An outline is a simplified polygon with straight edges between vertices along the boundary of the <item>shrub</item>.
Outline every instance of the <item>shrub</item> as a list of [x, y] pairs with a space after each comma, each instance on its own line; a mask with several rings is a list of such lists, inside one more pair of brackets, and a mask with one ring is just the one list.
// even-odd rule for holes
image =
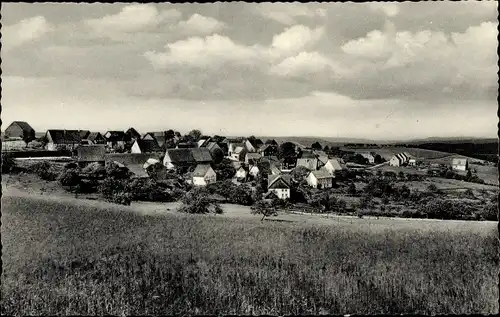
[[110, 177], [117, 179], [128, 179], [130, 178], [132, 174], [128, 169], [127, 167], [123, 166], [121, 166], [113, 162], [110, 162], [106, 164], [105, 168], [107, 176]]
[[64, 168], [67, 169], [77, 169], [78, 167], [78, 165], [77, 164], [73, 162], [69, 162], [69, 163], [64, 164]]
[[148, 176], [154, 180], [163, 180], [169, 178], [170, 175], [175, 175], [175, 173], [174, 172], [170, 172], [163, 164], [159, 163], [155, 163], [147, 167], [146, 171], [148, 175]]
[[78, 184], [74, 190], [76, 193], [80, 193], [85, 194], [94, 193], [98, 191], [98, 185], [99, 185], [97, 181], [92, 179], [88, 180], [89, 179], [80, 179], [79, 183]]
[[180, 212], [195, 214], [204, 214], [213, 212], [214, 213], [219, 214], [223, 213], [223, 211], [219, 204], [213, 199], [209, 197], [209, 192], [204, 188], [200, 187], [196, 187], [191, 190], [181, 199], [182, 205], [179, 209]]
[[97, 162], [94, 162], [84, 167], [81, 171], [82, 173], [87, 174], [92, 177], [105, 177], [106, 175], [106, 168], [101, 164]]
[[68, 186], [71, 188], [78, 185], [80, 182], [80, 177], [77, 170], [75, 169], [65, 169], [63, 171], [58, 178], [59, 181], [62, 186]]
[[11, 173], [15, 171], [17, 166], [16, 165], [15, 161], [10, 155], [3, 153], [2, 152], [1, 157], [2, 157], [1, 168], [3, 174]]
[[356, 196], [357, 193], [355, 184], [352, 182], [351, 182], [348, 187], [347, 193], [352, 196]]
[[112, 178], [113, 177], [106, 177], [98, 187], [98, 191], [107, 199], [112, 199], [116, 193], [121, 193], [125, 192], [126, 188], [126, 184], [124, 180]]
[[42, 179], [48, 181], [54, 181], [58, 178], [58, 174], [54, 172], [54, 170], [52, 166], [49, 162], [45, 161], [40, 161], [42, 162], [37, 162], [29, 167], [28, 170], [30, 172], [36, 174]]
[[131, 196], [129, 193], [121, 192], [115, 192], [109, 199], [109, 201], [114, 203], [123, 205], [127, 205], [127, 206], [131, 204], [132, 198], [131, 200]]
[[148, 179], [133, 179], [127, 183], [125, 189], [131, 196], [131, 200], [146, 201], [156, 201], [167, 202], [172, 200], [171, 195], [159, 187], [154, 180]]
[[226, 180], [222, 182], [218, 182], [208, 185], [207, 190], [212, 194], [217, 194], [225, 198], [228, 202], [236, 204], [244, 205], [248, 206], [252, 204], [254, 200], [252, 197], [254, 194], [251, 189], [247, 186], [243, 185], [235, 185], [231, 180]]
[[393, 193], [393, 189], [392, 185], [389, 181], [382, 179], [372, 179], [367, 185], [364, 189], [365, 193], [373, 196], [374, 197], [381, 197], [385, 194], [386, 195], [390, 195]]

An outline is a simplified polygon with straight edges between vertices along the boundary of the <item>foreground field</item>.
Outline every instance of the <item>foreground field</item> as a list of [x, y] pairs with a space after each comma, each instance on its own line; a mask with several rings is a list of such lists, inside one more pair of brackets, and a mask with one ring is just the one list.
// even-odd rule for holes
[[410, 313], [433, 314], [498, 313], [498, 252], [496, 224], [487, 222], [458, 230], [437, 226], [432, 230], [419, 230], [395, 225], [384, 230], [359, 230], [354, 226], [337, 225], [315, 226], [310, 224], [262, 222], [252, 219], [221, 218], [216, 216], [147, 216], [125, 211], [130, 208], [108, 206], [104, 208], [26, 197], [3, 197], [2, 202], [2, 314], [30, 315], [77, 314], [142, 314], [287, 314]]

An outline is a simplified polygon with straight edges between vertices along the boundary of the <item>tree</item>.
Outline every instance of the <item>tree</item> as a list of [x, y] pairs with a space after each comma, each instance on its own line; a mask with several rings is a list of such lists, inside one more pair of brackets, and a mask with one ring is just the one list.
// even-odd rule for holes
[[401, 180], [405, 180], [405, 175], [403, 171], [399, 171], [398, 176], [399, 179]]
[[310, 170], [307, 168], [303, 166], [298, 166], [292, 170], [291, 175], [296, 181], [300, 181], [302, 180], [309, 174]]
[[253, 215], [254, 214], [262, 215], [261, 221], [263, 221], [266, 217], [273, 216], [277, 216], [278, 214], [275, 204], [271, 202], [264, 200], [259, 200], [251, 207], [251, 211]]
[[322, 147], [320, 143], [318, 142], [316, 142], [312, 144], [311, 147], [314, 150], [322, 150]]
[[223, 160], [218, 164], [214, 164], [214, 169], [217, 175], [217, 180], [223, 180], [230, 179], [234, 176], [236, 171], [235, 170], [231, 162], [232, 161], [227, 158], [223, 158]]
[[2, 174], [5, 174], [10, 173], [16, 170], [16, 164], [14, 160], [11, 155], [4, 153], [2, 153], [1, 156], [2, 160], [1, 165]]
[[204, 214], [213, 212], [214, 213], [219, 214], [223, 213], [223, 211], [219, 204], [213, 199], [209, 195], [208, 191], [202, 187], [195, 187], [188, 192], [181, 200], [182, 204], [178, 211], [187, 213], [196, 214]]
[[170, 129], [165, 132], [165, 136], [166, 140], [170, 140], [174, 138], [175, 136], [175, 132], [171, 129]]
[[174, 137], [181, 138], [182, 136], [180, 132], [179, 131], [175, 131], [174, 133]]
[[323, 149], [324, 152], [328, 153], [330, 150], [329, 146], [327, 144]]
[[380, 164], [384, 162], [385, 160], [378, 154], [376, 154], [374, 160], [375, 164]]
[[216, 165], [217, 164], [221, 163], [224, 158], [224, 154], [222, 150], [223, 149], [218, 148], [214, 148], [216, 149], [213, 149], [211, 154], [212, 154], [213, 161]]
[[189, 135], [196, 141], [198, 141], [202, 135], [202, 132], [201, 131], [197, 129], [195, 129], [191, 130], [188, 134]]
[[110, 162], [106, 164], [105, 168], [107, 176], [117, 179], [129, 179], [132, 175], [132, 174], [127, 167], [123, 166], [119, 166], [119, 165], [113, 162]]
[[296, 145], [293, 143], [289, 142], [285, 142], [279, 146], [278, 152], [278, 156], [280, 159], [291, 158], [296, 157]]

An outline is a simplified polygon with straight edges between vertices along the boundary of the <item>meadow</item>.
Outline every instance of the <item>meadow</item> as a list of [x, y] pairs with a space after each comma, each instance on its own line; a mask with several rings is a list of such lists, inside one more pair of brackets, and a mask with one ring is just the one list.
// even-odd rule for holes
[[397, 313], [442, 314], [498, 313], [498, 275], [499, 261], [496, 223], [491, 222], [455, 230], [446, 226], [423, 230], [421, 222], [415, 220], [415, 227], [388, 226], [383, 230], [358, 230], [353, 226], [271, 222], [201, 215], [143, 215], [125, 211], [125, 207], [107, 205], [106, 208], [90, 205], [63, 203], [56, 200], [35, 200], [29, 197], [2, 197], [2, 229], [3, 260], [1, 313], [11, 315], [72, 315], [219, 314], [392, 314]]

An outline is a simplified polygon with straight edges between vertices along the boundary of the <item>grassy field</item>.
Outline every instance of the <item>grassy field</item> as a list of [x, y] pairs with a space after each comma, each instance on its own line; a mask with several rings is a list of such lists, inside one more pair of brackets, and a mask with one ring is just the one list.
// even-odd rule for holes
[[403, 313], [438, 314], [498, 313], [498, 248], [496, 223], [487, 222], [468, 227], [464, 221], [460, 231], [446, 226], [435, 226], [433, 230], [420, 230], [425, 222], [414, 221], [414, 228], [392, 225], [383, 230], [357, 230], [356, 226], [332, 225], [315, 226], [297, 223], [262, 222], [251, 219], [236, 219], [214, 216], [146, 216], [124, 211], [132, 208], [107, 205], [103, 208], [22, 197], [3, 197], [2, 202], [2, 314], [30, 315], [79, 314], [93, 315], [150, 314], [359, 314]]

